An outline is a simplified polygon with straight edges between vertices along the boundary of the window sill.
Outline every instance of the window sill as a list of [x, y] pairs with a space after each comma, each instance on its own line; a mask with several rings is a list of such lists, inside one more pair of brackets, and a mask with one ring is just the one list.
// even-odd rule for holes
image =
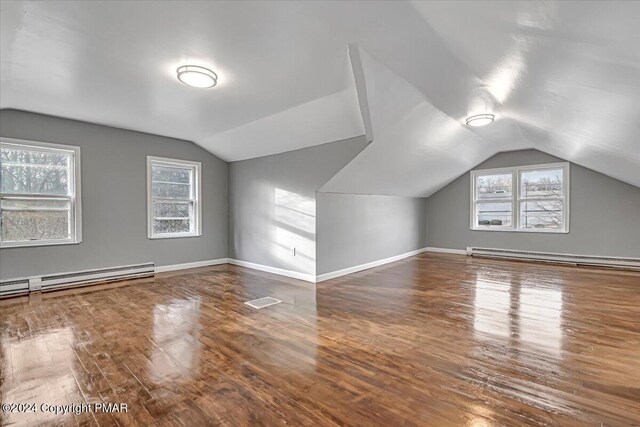
[[53, 241], [51, 242], [40, 241], [36, 242], [4, 242], [0, 243], [0, 249], [20, 248], [31, 247], [56, 246], [65, 245], [79, 245], [82, 241]]
[[491, 229], [471, 228], [471, 231], [494, 232], [501, 232], [524, 233], [528, 233], [551, 234], [568, 234], [570, 230], [546, 230], [524, 229], [498, 229], [500, 228]]
[[203, 235], [201, 234], [170, 234], [166, 235], [158, 235], [148, 236], [148, 239], [153, 240], [165, 239], [186, 238], [200, 237]]

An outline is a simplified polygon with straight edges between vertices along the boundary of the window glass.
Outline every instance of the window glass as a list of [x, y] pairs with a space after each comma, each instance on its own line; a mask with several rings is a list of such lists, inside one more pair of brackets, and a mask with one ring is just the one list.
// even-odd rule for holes
[[553, 229], [557, 230], [563, 228], [563, 202], [560, 200], [549, 200], [547, 201], [529, 201], [521, 203], [520, 214], [520, 227], [526, 229]]
[[171, 220], [163, 219], [154, 219], [154, 234], [160, 234], [183, 233], [187, 233], [191, 232], [191, 222], [189, 218], [183, 219], [169, 219]]
[[559, 198], [563, 197], [563, 169], [553, 169], [555, 170], [527, 171], [521, 171], [520, 178], [521, 198]]
[[477, 177], [477, 196], [479, 200], [488, 199], [512, 199], [512, 174], [510, 174], [482, 175]]
[[1, 151], [1, 163], [2, 177], [0, 193], [11, 193], [53, 195], [69, 195], [69, 171], [71, 154], [39, 151], [19, 146], [4, 145]]
[[68, 239], [70, 231], [71, 208], [69, 200], [52, 200], [24, 199], [18, 200], [4, 199], [0, 201], [2, 212], [2, 225], [1, 232], [3, 241], [23, 241]]
[[79, 148], [54, 144], [3, 139], [0, 145], [0, 243], [5, 247], [45, 244], [76, 243], [80, 241], [80, 206], [76, 191], [79, 186], [79, 176], [75, 173], [76, 159], [79, 155]]
[[150, 158], [149, 162], [151, 180], [150, 185], [150, 199], [149, 218], [150, 224], [149, 237], [179, 237], [199, 234], [198, 225], [198, 196], [196, 187], [199, 183], [199, 163], [168, 159]]
[[510, 227], [512, 222], [512, 204], [509, 202], [478, 202], [477, 209], [477, 226], [483, 228], [491, 228]]
[[568, 182], [569, 164], [526, 166], [471, 172], [472, 185], [471, 198], [471, 228], [477, 230], [511, 231], [568, 232]]

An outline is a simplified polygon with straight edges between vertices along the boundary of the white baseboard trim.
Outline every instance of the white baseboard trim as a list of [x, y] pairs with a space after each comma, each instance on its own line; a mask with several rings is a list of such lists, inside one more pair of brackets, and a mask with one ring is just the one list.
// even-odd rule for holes
[[419, 249], [401, 254], [387, 258], [378, 260], [363, 264], [323, 274], [316, 276], [316, 283], [321, 282], [339, 277], [383, 265], [426, 252], [428, 248]]
[[436, 247], [429, 247], [425, 248], [427, 252], [431, 252], [442, 253], [452, 254], [467, 255], [467, 251], [466, 250], [458, 249], [440, 248]]
[[266, 272], [284, 276], [305, 281], [313, 283], [317, 282], [316, 281], [316, 276], [310, 274], [298, 272], [254, 263], [240, 260], [232, 259], [228, 259], [228, 263], [234, 265], [248, 268]]
[[172, 271], [187, 269], [201, 267], [211, 266], [230, 263], [228, 258], [220, 258], [222, 259], [209, 260], [177, 264], [160, 266], [155, 266], [155, 273], [158, 273]]
[[[316, 276], [312, 274], [298, 272], [230, 258], [225, 258], [160, 266], [151, 266], [153, 273], [158, 273], [225, 264], [230, 264], [284, 276], [312, 283], [317, 283], [390, 263], [425, 252], [436, 252], [466, 255], [467, 251], [463, 250], [429, 247], [419, 249], [376, 261], [375, 261]], [[6, 279], [0, 280], [0, 296], [12, 296], [21, 293], [27, 293], [31, 290], [41, 290], [41, 276], [21, 279]], [[84, 279], [110, 279], [111, 275], [95, 270], [96, 274], [90, 277], [84, 277]], [[63, 276], [73, 273], [59, 273]], [[32, 289], [32, 283], [38, 287]], [[88, 270], [79, 273], [93, 272]], [[121, 269], [125, 267], [111, 267]], [[57, 281], [64, 282], [63, 278]]]

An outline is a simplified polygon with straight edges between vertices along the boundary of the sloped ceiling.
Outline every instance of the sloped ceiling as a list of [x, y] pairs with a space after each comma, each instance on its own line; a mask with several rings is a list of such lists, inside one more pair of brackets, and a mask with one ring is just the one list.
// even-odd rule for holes
[[[12, 108], [60, 116], [194, 141], [227, 161], [256, 157], [357, 136], [364, 133], [354, 89], [346, 48], [351, 36], [326, 30], [332, 25], [319, 19], [315, 7], [305, 7], [304, 3], [256, 1], [153, 1], [48, 1], [0, 1], [0, 108]], [[187, 87], [176, 79], [176, 68], [184, 63], [209, 67], [219, 75], [219, 82], [215, 88], [204, 90]], [[318, 8], [338, 13], [330, 4], [319, 4]]]
[[[0, 3], [0, 108], [18, 108], [191, 140], [230, 162], [367, 134], [372, 143], [322, 189], [326, 191], [426, 196], [498, 151], [534, 147], [640, 187], [640, 25], [640, 2], [328, 2], [123, 2], [17, 2]], [[175, 68], [183, 62], [209, 66], [221, 76], [217, 88], [197, 91], [176, 81]], [[464, 126], [464, 117], [487, 110], [498, 115], [494, 125], [473, 129]]]
[[[455, 58], [444, 56], [425, 66], [421, 75], [382, 62], [360, 49], [360, 54], [373, 133], [373, 142], [348, 165], [320, 189], [325, 192], [429, 196], [455, 178], [500, 151], [536, 148], [640, 187], [640, 31], [634, 23], [640, 22], [640, 6], [632, 3], [557, 3], [413, 2], [414, 6]], [[486, 111], [494, 113], [499, 117], [493, 125], [481, 128], [469, 128], [463, 124], [466, 116]], [[442, 90], [456, 94], [457, 84], [465, 87], [466, 108], [443, 102]], [[443, 66], [467, 75], [463, 78], [444, 78], [436, 71]]]
[[[491, 128], [476, 129], [461, 125], [459, 120], [452, 118], [432, 104], [422, 92], [365, 52], [361, 51], [359, 55], [364, 73], [368, 105], [372, 126], [373, 141], [354, 159], [321, 188], [321, 192], [415, 196], [428, 196], [460, 175], [498, 152], [533, 147], [533, 143], [515, 134], [512, 120], [500, 120]], [[502, 135], [511, 135], [512, 138], [490, 138], [495, 133]], [[351, 50], [359, 48], [352, 45]]]

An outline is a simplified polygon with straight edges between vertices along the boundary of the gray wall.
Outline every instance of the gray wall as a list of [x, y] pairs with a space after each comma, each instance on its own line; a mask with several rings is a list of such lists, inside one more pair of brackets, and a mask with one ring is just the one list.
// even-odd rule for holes
[[425, 247], [426, 243], [426, 210], [425, 199], [387, 196], [338, 194], [334, 193], [317, 193], [317, 274], [327, 273], [394, 256]]
[[[353, 138], [275, 155], [231, 163], [229, 167], [229, 244], [228, 253], [231, 258], [312, 275], [316, 274], [316, 191], [365, 147], [367, 143], [365, 136]], [[292, 247], [296, 247], [296, 256], [291, 255]]]
[[[640, 257], [640, 188], [622, 182], [581, 166], [571, 164], [570, 175], [570, 233], [564, 234], [470, 231], [470, 173], [466, 173], [427, 199], [427, 240], [429, 246], [454, 249], [461, 249], [472, 246], [541, 251], [587, 255], [602, 255]], [[563, 160], [536, 150], [522, 150], [497, 154], [474, 169], [482, 169], [558, 162]]]
[[[0, 136], [80, 146], [82, 174], [82, 243], [74, 245], [0, 249], [0, 278], [10, 278], [58, 272], [64, 272], [153, 261], [159, 266], [227, 257], [227, 163], [190, 142], [65, 119], [12, 110], [1, 110], [0, 115]], [[146, 155], [197, 161], [202, 163], [202, 213], [202, 237], [151, 240], [147, 238], [146, 195]]]

